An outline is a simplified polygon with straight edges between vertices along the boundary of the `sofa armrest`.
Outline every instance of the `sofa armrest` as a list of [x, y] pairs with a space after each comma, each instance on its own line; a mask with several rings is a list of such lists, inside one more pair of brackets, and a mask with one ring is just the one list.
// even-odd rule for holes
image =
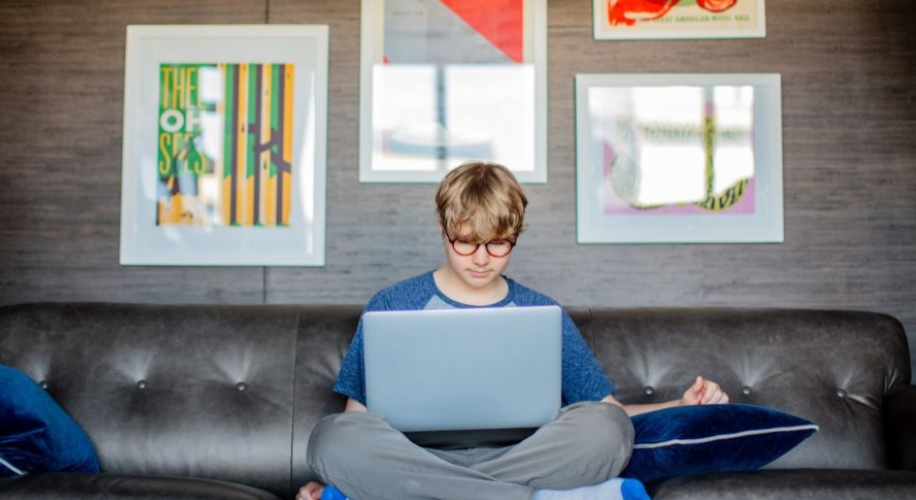
[[891, 469], [909, 470], [916, 471], [916, 385], [899, 385], [890, 390], [885, 396], [884, 405], [885, 434], [888, 454], [888, 464]]

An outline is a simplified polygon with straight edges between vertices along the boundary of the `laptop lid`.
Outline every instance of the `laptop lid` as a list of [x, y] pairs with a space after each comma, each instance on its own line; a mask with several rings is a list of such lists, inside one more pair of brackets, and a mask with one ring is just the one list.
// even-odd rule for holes
[[561, 354], [562, 316], [559, 306], [366, 312], [363, 316], [363, 325], [367, 407], [370, 412], [383, 416], [389, 424], [417, 442], [428, 445], [478, 445], [482, 441], [501, 442], [517, 441], [544, 424], [554, 419], [561, 403]]

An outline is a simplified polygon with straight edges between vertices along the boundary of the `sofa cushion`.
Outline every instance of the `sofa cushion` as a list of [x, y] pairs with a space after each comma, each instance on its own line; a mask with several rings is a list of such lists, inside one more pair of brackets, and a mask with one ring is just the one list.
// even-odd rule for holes
[[86, 434], [56, 402], [37, 384], [22, 371], [0, 364], [0, 476], [12, 476], [43, 472], [99, 472], [99, 465], [95, 450]]
[[635, 441], [631, 460], [621, 475], [645, 481], [686, 474], [723, 471], [744, 471], [758, 469], [783, 455], [818, 430], [817, 426], [806, 420], [775, 410], [753, 405], [728, 404], [675, 407], [637, 415], [632, 418], [635, 430]]
[[776, 469], [728, 472], [680, 476], [656, 481], [646, 485], [653, 500], [779, 500], [793, 499], [816, 500], [913, 500], [916, 489], [916, 473], [908, 471], [855, 469]]

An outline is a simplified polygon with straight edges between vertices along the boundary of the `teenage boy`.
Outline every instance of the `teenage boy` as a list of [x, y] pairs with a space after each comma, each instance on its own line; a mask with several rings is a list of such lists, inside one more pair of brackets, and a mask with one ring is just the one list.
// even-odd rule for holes
[[[626, 465], [631, 452], [634, 430], [628, 416], [669, 406], [728, 403], [728, 397], [717, 384], [699, 377], [680, 399], [656, 405], [623, 405], [612, 396], [615, 388], [583, 340], [571, 318], [564, 311], [562, 342], [562, 408], [555, 419], [515, 446], [450, 450], [419, 447], [366, 409], [361, 324], [357, 329], [333, 390], [348, 397], [344, 413], [327, 416], [317, 424], [309, 439], [308, 464], [325, 483], [332, 484], [349, 498], [361, 500], [462, 499], [539, 500], [580, 499], [649, 499], [640, 483], [634, 480], [614, 479]], [[441, 181], [435, 198], [446, 261], [443, 266], [379, 291], [367, 305], [365, 311], [554, 305], [555, 301], [504, 276], [512, 251], [525, 227], [524, 215], [528, 200], [512, 173], [500, 164], [473, 162], [454, 169]], [[311, 483], [300, 490], [298, 500], [319, 500], [323, 491], [319, 484]]]

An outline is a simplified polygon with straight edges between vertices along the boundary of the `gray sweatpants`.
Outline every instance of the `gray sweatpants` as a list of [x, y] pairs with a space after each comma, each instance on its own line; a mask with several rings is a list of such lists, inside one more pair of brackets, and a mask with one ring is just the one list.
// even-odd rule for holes
[[528, 500], [535, 489], [568, 489], [600, 483], [619, 474], [628, 461], [632, 448], [634, 432], [630, 419], [618, 405], [587, 401], [561, 409], [556, 419], [542, 427], [522, 442], [508, 447], [453, 450], [427, 449], [414, 444], [375, 414], [350, 412], [326, 416], [318, 423], [311, 434], [308, 449], [308, 465], [327, 484], [333, 484], [349, 498], [358, 500], [471, 499]]

